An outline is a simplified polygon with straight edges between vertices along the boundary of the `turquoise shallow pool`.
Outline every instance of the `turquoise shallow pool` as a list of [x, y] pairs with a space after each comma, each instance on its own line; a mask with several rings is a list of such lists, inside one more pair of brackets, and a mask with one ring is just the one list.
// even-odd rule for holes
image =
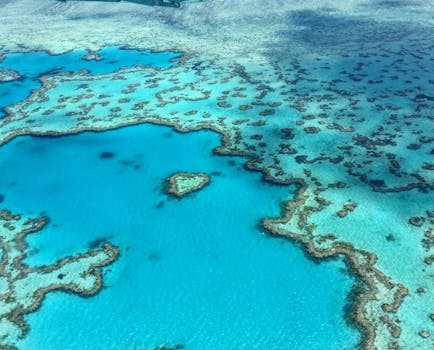
[[[262, 218], [280, 215], [279, 203], [294, 196], [294, 186], [276, 186], [262, 181], [260, 174], [243, 170], [245, 159], [212, 155], [212, 149], [219, 145], [219, 135], [209, 131], [181, 134], [163, 126], [141, 125], [100, 133], [89, 133], [55, 138], [19, 137], [0, 149], [0, 190], [3, 206], [13, 211], [48, 216], [51, 222], [44, 230], [28, 237], [29, 249], [26, 261], [30, 266], [49, 265], [60, 258], [96, 248], [105, 240], [120, 247], [121, 257], [115, 264], [104, 269], [104, 288], [97, 296], [85, 299], [60, 292], [49, 294], [38, 311], [26, 316], [31, 332], [18, 344], [20, 349], [152, 349], [160, 345], [175, 346], [181, 344], [187, 349], [353, 349], [359, 341], [359, 333], [344, 322], [344, 314], [350, 311], [346, 298], [354, 281], [347, 274], [343, 262], [339, 260], [318, 265], [306, 257], [300, 248], [285, 240], [269, 237], [257, 226]], [[76, 51], [56, 56], [41, 52], [6, 55], [1, 68], [16, 69], [23, 78], [19, 81], [0, 84], [5, 96], [4, 105], [24, 99], [39, 84], [38, 77], [43, 73], [87, 70], [93, 74], [115, 71], [122, 66], [145, 64], [161, 69], [170, 67], [177, 54], [148, 52], [107, 48], [99, 52], [101, 61], [83, 61], [84, 52]], [[204, 172], [211, 176], [211, 185], [180, 200], [170, 198], [163, 191], [164, 180], [177, 171]]]
[[[143, 125], [102, 133], [90, 133], [58, 138], [21, 137], [4, 146], [0, 152], [1, 184], [5, 207], [37, 214], [42, 210], [52, 219], [48, 228], [28, 238], [32, 251], [27, 261], [31, 265], [50, 263], [59, 257], [86, 250], [99, 239], [107, 239], [121, 248], [120, 260], [105, 270], [105, 288], [95, 297], [85, 299], [60, 292], [48, 295], [41, 309], [27, 317], [31, 330], [20, 349], [149, 349], [161, 344], [173, 345], [184, 344], [186, 349], [353, 349], [358, 342], [358, 333], [344, 323], [346, 296], [352, 284], [341, 261], [316, 264], [305, 257], [299, 247], [277, 238], [268, 238], [255, 227], [259, 218], [279, 215], [279, 201], [292, 196], [294, 188], [267, 184], [261, 181], [259, 174], [241, 170], [242, 159], [212, 156], [211, 149], [219, 144], [218, 135], [210, 132], [179, 134], [166, 127]], [[202, 190], [180, 200], [169, 199], [161, 190], [164, 178], [179, 170], [211, 173], [211, 184]], [[113, 153], [112, 158], [100, 158], [103, 152]]]

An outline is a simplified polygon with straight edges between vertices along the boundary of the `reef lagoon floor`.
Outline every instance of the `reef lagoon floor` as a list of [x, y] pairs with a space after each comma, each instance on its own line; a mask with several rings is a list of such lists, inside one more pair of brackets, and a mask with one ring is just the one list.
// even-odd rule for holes
[[434, 200], [433, 191], [434, 31], [431, 5], [417, 2], [354, 1], [344, 4], [288, 3], [255, 1], [184, 3], [180, 9], [152, 7], [128, 3], [5, 1], [0, 11], [0, 208], [0, 349], [196, 349], [431, 349], [434, 344]]

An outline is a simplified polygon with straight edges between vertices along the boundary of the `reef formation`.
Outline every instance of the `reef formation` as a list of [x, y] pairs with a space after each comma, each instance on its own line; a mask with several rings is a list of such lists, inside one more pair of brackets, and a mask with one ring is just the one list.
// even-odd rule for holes
[[[315, 258], [343, 256], [359, 281], [352, 294], [351, 320], [363, 331], [363, 349], [427, 349], [432, 347], [434, 330], [434, 298], [433, 169], [433, 95], [432, 4], [413, 1], [354, 1], [319, 4], [290, 2], [252, 1], [221, 1], [210, 7], [187, 7], [180, 12], [151, 13], [150, 9], [99, 7], [98, 16], [89, 16], [69, 5], [56, 10], [45, 0], [46, 10], [22, 11], [25, 15], [18, 17], [15, 2], [6, 4], [5, 29], [0, 35], [7, 42], [26, 42], [28, 46], [10, 49], [27, 51], [31, 48], [48, 48], [57, 54], [78, 47], [89, 47], [88, 59], [96, 59], [95, 52], [103, 46], [121, 42], [137, 48], [176, 49], [189, 53], [168, 71], [146, 67], [129, 67], [110, 74], [92, 75], [85, 72], [42, 76], [42, 86], [26, 100], [8, 108], [6, 117], [0, 120], [0, 145], [19, 135], [63, 135], [89, 130], [101, 131], [140, 123], [168, 124], [181, 132], [210, 129], [222, 134], [222, 144], [215, 153], [249, 156], [246, 168], [263, 172], [265, 179], [281, 184], [298, 184], [296, 200], [285, 203], [281, 218], [264, 219], [263, 225], [270, 233], [297, 241]], [[51, 28], [54, 16], [58, 22], [66, 21], [70, 30], [66, 33], [53, 26], [49, 35], [41, 36], [35, 27]], [[143, 26], [144, 17], [150, 20]]]
[[27, 255], [28, 246], [25, 240], [27, 236], [40, 230], [48, 223], [48, 217], [33, 218], [27, 217], [4, 210], [0, 210], [0, 247], [1, 251], [0, 270], [0, 349], [15, 349], [15, 343], [28, 332], [29, 328], [25, 320], [25, 315], [36, 311], [41, 305], [47, 293], [60, 290], [73, 293], [82, 296], [90, 296], [96, 294], [101, 289], [103, 282], [100, 269], [116, 260], [119, 253], [118, 248], [108, 243], [104, 243], [101, 248], [61, 259], [52, 265], [35, 267], [28, 266], [24, 261]]
[[211, 181], [208, 175], [204, 173], [194, 173], [180, 172], [172, 175], [166, 180], [165, 189], [167, 193], [176, 197], [181, 198], [190, 193], [196, 191], [200, 190], [207, 185]]
[[[302, 60], [294, 59], [274, 65], [257, 64], [222, 64], [207, 56], [183, 57], [176, 66], [163, 70], [150, 67], [127, 67], [110, 74], [92, 75], [85, 72], [54, 74], [41, 77], [42, 86], [27, 99], [6, 109], [7, 115], [0, 122], [0, 145], [19, 135], [64, 135], [88, 130], [101, 131], [141, 123], [169, 124], [181, 132], [210, 129], [222, 134], [222, 145], [214, 153], [247, 156], [246, 168], [264, 172], [265, 179], [281, 184], [298, 184], [300, 188], [296, 200], [288, 202], [281, 218], [264, 220], [263, 226], [270, 232], [300, 242], [312, 256], [322, 258], [343, 255], [360, 281], [354, 291], [352, 319], [364, 333], [363, 349], [395, 348], [416, 341], [422, 349], [431, 339], [420, 335], [433, 334], [432, 313], [432, 263], [433, 259], [432, 228], [432, 165], [427, 161], [432, 139], [430, 116], [433, 108], [419, 86], [430, 86], [429, 77], [420, 74], [431, 59], [418, 42], [411, 54], [408, 49], [373, 46], [362, 55], [345, 53], [332, 58], [318, 56]], [[411, 319], [407, 319], [400, 306], [403, 301], [413, 310]], [[340, 77], [328, 76], [328, 71], [337, 71], [336, 64], [349, 68], [340, 70]], [[412, 80], [413, 74], [419, 74], [420, 78]], [[374, 69], [377, 80], [371, 81]], [[406, 203], [406, 210], [402, 212], [402, 203]]]
[[9, 82], [20, 79], [21, 77], [19, 73], [13, 70], [7, 69], [0, 69], [0, 83], [5, 82]]

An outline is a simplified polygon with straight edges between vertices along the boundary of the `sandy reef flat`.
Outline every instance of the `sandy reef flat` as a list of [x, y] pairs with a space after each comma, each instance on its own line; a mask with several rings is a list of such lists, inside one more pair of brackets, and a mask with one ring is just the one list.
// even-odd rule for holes
[[222, 135], [222, 144], [215, 153], [249, 156], [247, 168], [263, 172], [266, 179], [277, 183], [300, 185], [296, 200], [287, 202], [280, 218], [265, 219], [262, 224], [271, 233], [298, 241], [315, 258], [342, 255], [360, 282], [351, 297], [354, 305], [352, 320], [364, 334], [363, 349], [430, 349], [434, 341], [434, 253], [433, 140], [434, 32], [433, 5], [417, 1], [399, 1], [305, 2], [301, 5], [286, 1], [211, 1], [185, 5], [179, 10], [122, 3], [91, 3], [17, 0], [1, 2], [0, 52], [44, 50], [57, 54], [78, 48], [90, 50], [87, 59], [95, 59], [94, 53], [105, 46], [114, 45], [161, 51], [174, 50], [184, 53], [177, 64], [168, 69], [132, 66], [108, 74], [92, 75], [87, 72], [50, 74], [40, 77], [43, 86], [25, 100], [7, 108], [5, 118], [0, 119], [0, 145], [20, 135], [63, 135], [89, 130], [101, 131], [142, 123], [165, 124], [184, 132], [209, 128]]

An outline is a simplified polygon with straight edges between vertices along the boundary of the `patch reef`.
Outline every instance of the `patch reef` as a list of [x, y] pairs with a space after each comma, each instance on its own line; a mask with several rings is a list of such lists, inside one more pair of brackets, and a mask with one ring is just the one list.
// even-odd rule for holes
[[200, 190], [210, 182], [210, 179], [208, 175], [203, 173], [192, 173], [180, 172], [174, 174], [167, 179], [165, 189], [167, 193], [176, 197], [180, 198], [192, 192]]
[[20, 338], [24, 337], [29, 328], [24, 318], [25, 315], [35, 311], [40, 307], [47, 293], [58, 290], [70, 292], [83, 296], [91, 296], [100, 291], [103, 283], [100, 269], [116, 260], [119, 254], [119, 249], [108, 243], [103, 244], [101, 248], [72, 256], [66, 257], [51, 265], [38, 267], [30, 267], [24, 261], [27, 255], [28, 246], [25, 240], [27, 236], [40, 230], [48, 223], [47, 217], [35, 218], [26, 217], [4, 210], [0, 210], [0, 250], [1, 254], [0, 267], [0, 349], [15, 349], [15, 344]]

